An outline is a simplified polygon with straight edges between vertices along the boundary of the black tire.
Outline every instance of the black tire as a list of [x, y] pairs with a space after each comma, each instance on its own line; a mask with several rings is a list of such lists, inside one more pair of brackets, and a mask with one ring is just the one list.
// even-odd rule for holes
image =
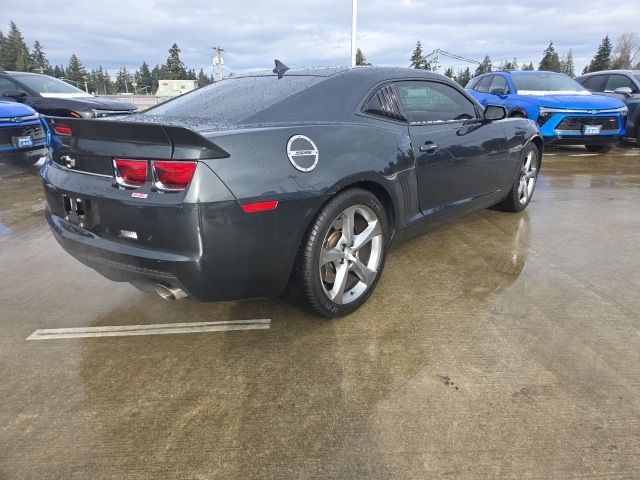
[[611, 151], [614, 147], [613, 145], [585, 145], [585, 147], [588, 152], [595, 153], [607, 153]]
[[[538, 174], [540, 169], [540, 152], [538, 148], [535, 144], [530, 144], [521, 151], [520, 160], [520, 167], [517, 173], [511, 188], [506, 198], [494, 206], [494, 209], [511, 212], [520, 212], [524, 210], [530, 202], [534, 192]], [[523, 202], [523, 192], [520, 191], [521, 183], [527, 176], [524, 170], [530, 154], [532, 157], [529, 169], [534, 168], [535, 170], [533, 176], [527, 177], [533, 179], [533, 184], [529, 190], [528, 179], [525, 187], [527, 190], [526, 198]]]
[[527, 118], [526, 114], [520, 111], [516, 111], [509, 115], [509, 118]]
[[[389, 239], [389, 227], [384, 206], [371, 192], [358, 188], [352, 188], [339, 193], [324, 206], [314, 220], [301, 244], [287, 292], [290, 299], [319, 315], [331, 318], [340, 317], [352, 313], [366, 301], [375, 288], [384, 267]], [[377, 232], [370, 240], [357, 249], [352, 251], [360, 265], [371, 266], [375, 265], [375, 271], [366, 284], [352, 268], [356, 268], [362, 275], [362, 271], [345, 257], [339, 261], [329, 261], [320, 266], [320, 254], [329, 252], [347, 255], [347, 246], [340, 243], [345, 237], [340, 229], [335, 228], [347, 212], [354, 211], [352, 237], [355, 241], [357, 235], [371, 226], [370, 231]], [[339, 268], [346, 272], [342, 290], [336, 286]], [[346, 299], [344, 303], [340, 300], [334, 301], [328, 297], [334, 290], [344, 292], [335, 298]], [[335, 279], [331, 292], [326, 291], [331, 284], [323, 281], [333, 273]], [[377, 228], [370, 222], [373, 217], [377, 218]], [[368, 248], [368, 257], [360, 256]], [[353, 282], [357, 282], [350, 291], [348, 288]], [[369, 221], [363, 215], [369, 215]], [[367, 274], [374, 270], [369, 268]], [[337, 243], [331, 245], [332, 240]], [[326, 273], [323, 279], [322, 272]]]

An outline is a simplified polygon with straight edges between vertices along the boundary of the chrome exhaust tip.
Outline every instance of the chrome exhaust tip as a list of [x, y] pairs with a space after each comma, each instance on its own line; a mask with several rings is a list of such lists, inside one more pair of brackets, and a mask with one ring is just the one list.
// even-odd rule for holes
[[182, 289], [174, 287], [159, 284], [154, 285], [155, 292], [165, 300], [173, 301], [182, 299], [188, 296]]

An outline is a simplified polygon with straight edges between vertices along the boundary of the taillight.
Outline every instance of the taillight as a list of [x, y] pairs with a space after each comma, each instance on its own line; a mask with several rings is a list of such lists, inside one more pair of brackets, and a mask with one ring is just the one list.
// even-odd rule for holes
[[53, 128], [54, 133], [61, 136], [70, 136], [72, 135], [72, 131], [70, 127], [66, 125], [54, 125]]
[[191, 181], [195, 171], [197, 162], [183, 161], [152, 161], [152, 168], [154, 176], [154, 182], [155, 186], [158, 190], [169, 191], [181, 191], [185, 189]]
[[125, 159], [117, 158], [113, 160], [115, 177], [118, 184], [125, 187], [137, 188], [143, 185], [147, 179], [147, 160]]

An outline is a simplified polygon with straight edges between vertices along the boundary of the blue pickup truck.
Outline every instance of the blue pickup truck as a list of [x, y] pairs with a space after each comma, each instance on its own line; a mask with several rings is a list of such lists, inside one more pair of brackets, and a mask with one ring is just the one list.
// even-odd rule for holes
[[608, 152], [618, 143], [625, 133], [627, 107], [618, 99], [595, 95], [567, 75], [555, 72], [539, 71], [497, 71], [481, 75], [472, 79], [467, 86], [467, 91], [483, 105], [491, 104], [505, 106], [510, 117], [524, 117], [535, 121], [539, 126], [546, 145], [584, 145], [589, 152]]
[[21, 103], [0, 100], [0, 164], [15, 166], [30, 166], [38, 162], [41, 157], [47, 154], [47, 134], [39, 115], [35, 110]]

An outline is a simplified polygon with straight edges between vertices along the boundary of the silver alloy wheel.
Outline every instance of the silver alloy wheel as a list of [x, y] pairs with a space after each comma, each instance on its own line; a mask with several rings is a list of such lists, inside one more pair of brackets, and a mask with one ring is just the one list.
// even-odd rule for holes
[[355, 205], [347, 208], [340, 213], [332, 223], [322, 243], [319, 262], [319, 270], [320, 278], [324, 292], [331, 301], [337, 304], [347, 304], [356, 300], [371, 286], [375, 279], [380, 266], [383, 247], [383, 237], [379, 219], [372, 209], [363, 205]]
[[537, 155], [535, 149], [530, 149], [523, 162], [520, 173], [518, 189], [518, 197], [520, 204], [525, 205], [529, 200], [533, 192], [535, 187], [538, 169]]

